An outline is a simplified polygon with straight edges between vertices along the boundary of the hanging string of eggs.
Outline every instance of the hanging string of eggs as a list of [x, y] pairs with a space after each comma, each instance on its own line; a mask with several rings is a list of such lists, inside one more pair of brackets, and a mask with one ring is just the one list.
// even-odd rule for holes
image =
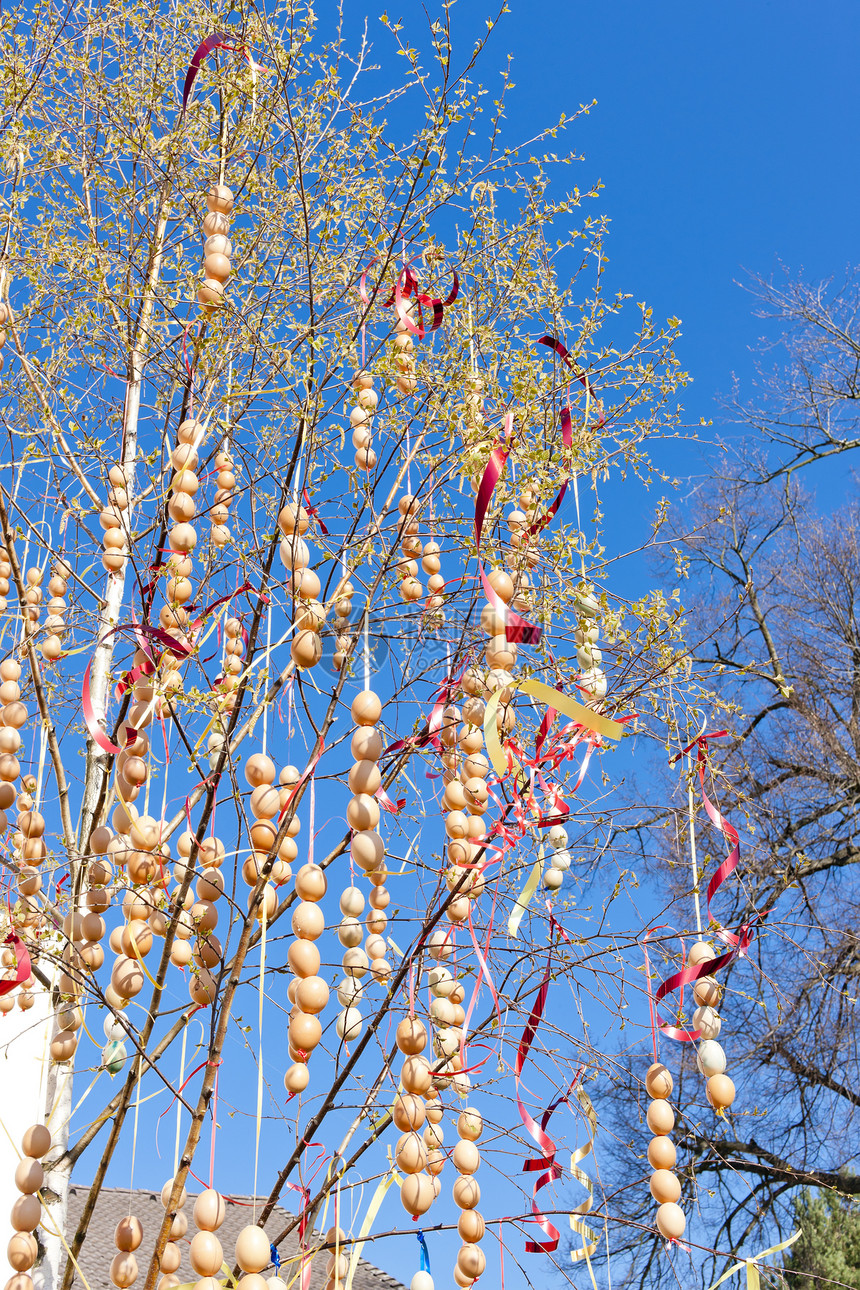
[[229, 217], [233, 209], [234, 200], [232, 191], [225, 184], [213, 184], [206, 195], [207, 213], [203, 221], [204, 247], [204, 258], [203, 265], [204, 279], [198, 288], [197, 297], [201, 306], [208, 311], [221, 306], [225, 301], [225, 285], [231, 273], [232, 244], [229, 239], [230, 223]]
[[[171, 1290], [180, 1283], [177, 1273], [181, 1263], [182, 1251], [177, 1242], [185, 1236], [188, 1230], [188, 1219], [184, 1211], [187, 1200], [187, 1192], [184, 1185], [181, 1190], [169, 1232], [169, 1239], [162, 1252], [159, 1262], [161, 1275], [158, 1285], [158, 1290]], [[168, 1179], [161, 1190], [161, 1201], [164, 1208], [168, 1209], [175, 1179]], [[191, 1257], [192, 1268], [196, 1270], [194, 1257]], [[195, 1204], [194, 1215], [197, 1221], [197, 1208]], [[205, 1191], [198, 1200], [207, 1195]], [[190, 1244], [193, 1248], [195, 1237]]]
[[62, 641], [66, 631], [65, 615], [68, 607], [65, 598], [68, 580], [71, 572], [70, 566], [61, 558], [55, 557], [52, 562], [52, 574], [48, 586], [50, 597], [47, 606], [48, 613], [44, 623], [46, 634], [40, 642], [40, 653], [47, 664], [54, 664], [62, 655]]
[[6, 1284], [8, 1290], [34, 1290], [31, 1272], [39, 1253], [39, 1247], [34, 1234], [41, 1221], [42, 1205], [38, 1195], [44, 1186], [45, 1172], [41, 1162], [51, 1149], [52, 1143], [51, 1133], [45, 1125], [37, 1124], [27, 1129], [22, 1138], [22, 1156], [15, 1170], [14, 1181], [19, 1195], [13, 1204], [10, 1216], [13, 1233], [7, 1247], [7, 1261], [14, 1274]]
[[676, 1162], [676, 1148], [668, 1135], [672, 1132], [675, 1122], [674, 1112], [668, 1100], [673, 1090], [673, 1076], [662, 1063], [655, 1061], [646, 1072], [645, 1081], [646, 1091], [651, 1099], [646, 1112], [646, 1120], [649, 1128], [654, 1136], [648, 1146], [648, 1158], [653, 1170], [649, 1183], [651, 1193], [658, 1206], [656, 1224], [662, 1236], [668, 1240], [680, 1240], [686, 1226], [686, 1219], [683, 1211], [677, 1203], [681, 1195], [680, 1181], [672, 1171]]
[[377, 455], [372, 446], [372, 431], [373, 415], [378, 405], [378, 396], [373, 387], [373, 376], [369, 371], [358, 370], [353, 379], [353, 388], [357, 402], [350, 412], [350, 424], [352, 428], [352, 443], [355, 450], [354, 459], [356, 467], [360, 470], [370, 472], [376, 467]]
[[[697, 1067], [706, 1079], [706, 1092], [709, 1103], [718, 1113], [722, 1113], [734, 1103], [736, 1092], [734, 1083], [725, 1073], [727, 1063], [725, 1051], [717, 1040], [721, 1030], [722, 1020], [716, 1009], [720, 999], [721, 989], [719, 981], [712, 975], [699, 977], [693, 984], [693, 993], [697, 1006], [693, 1014], [693, 1027], [701, 1033], [701, 1039], [697, 1047]], [[688, 967], [711, 961], [717, 957], [713, 947], [703, 940], [692, 944], [688, 957]]]
[[321, 587], [319, 578], [310, 565], [310, 550], [304, 538], [310, 522], [307, 510], [297, 501], [283, 507], [277, 521], [283, 535], [280, 545], [281, 558], [290, 576], [288, 581], [294, 598], [294, 622], [295, 630], [291, 644], [291, 658], [297, 667], [304, 670], [315, 666], [322, 657], [321, 631], [325, 618], [325, 609], [318, 599]]
[[480, 1187], [475, 1176], [481, 1162], [480, 1151], [476, 1144], [483, 1131], [483, 1118], [477, 1110], [467, 1107], [460, 1112], [457, 1123], [458, 1141], [452, 1154], [452, 1162], [459, 1175], [453, 1186], [453, 1199], [461, 1211], [457, 1229], [463, 1242], [458, 1253], [453, 1275], [456, 1284], [465, 1290], [482, 1275], [486, 1267], [486, 1258], [480, 1244], [485, 1232], [485, 1221], [477, 1209], [480, 1199]]

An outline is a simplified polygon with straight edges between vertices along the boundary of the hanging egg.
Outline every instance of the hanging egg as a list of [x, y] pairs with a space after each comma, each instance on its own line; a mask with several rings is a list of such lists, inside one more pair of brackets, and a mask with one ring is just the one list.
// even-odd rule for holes
[[241, 1269], [247, 1273], [259, 1273], [270, 1264], [271, 1256], [269, 1238], [260, 1226], [248, 1225], [241, 1230], [236, 1240], [235, 1253], [236, 1261]]
[[646, 1115], [648, 1126], [655, 1135], [666, 1135], [672, 1132], [675, 1122], [675, 1115], [670, 1103], [664, 1099], [657, 1099], [650, 1102]]
[[686, 1225], [685, 1215], [678, 1205], [672, 1201], [659, 1205], [656, 1215], [656, 1222], [658, 1229], [663, 1237], [668, 1240], [678, 1240], [683, 1236]]
[[406, 1131], [399, 1139], [395, 1148], [395, 1156], [397, 1163], [405, 1174], [415, 1174], [424, 1168], [427, 1162], [427, 1148], [418, 1133], [413, 1131]]
[[365, 690], [356, 695], [351, 706], [351, 713], [353, 721], [360, 726], [372, 726], [377, 723], [381, 715], [381, 701], [373, 691]]
[[434, 1283], [429, 1271], [420, 1270], [413, 1275], [410, 1284], [410, 1290], [435, 1290]]
[[654, 1170], [670, 1170], [674, 1168], [677, 1158], [677, 1152], [674, 1144], [669, 1136], [659, 1136], [652, 1138], [647, 1149], [648, 1160]]
[[138, 1267], [136, 1259], [133, 1253], [118, 1253], [113, 1259], [110, 1265], [109, 1274], [111, 1282], [120, 1290], [127, 1290], [134, 1282], [138, 1275]]
[[649, 1067], [645, 1077], [645, 1086], [650, 1098], [665, 1099], [669, 1097], [673, 1090], [673, 1079], [670, 1071], [661, 1063], [656, 1062]]
[[457, 1265], [464, 1276], [475, 1279], [482, 1275], [486, 1266], [486, 1257], [478, 1245], [469, 1243], [462, 1246], [457, 1257]]
[[406, 1055], [412, 1056], [422, 1053], [427, 1043], [427, 1031], [421, 1019], [416, 1017], [405, 1017], [397, 1026], [395, 1037], [398, 1049]]
[[407, 1213], [420, 1216], [426, 1213], [430, 1208], [435, 1198], [435, 1192], [430, 1178], [425, 1173], [417, 1173], [405, 1176], [400, 1191], [401, 1201]]
[[700, 1006], [694, 1010], [692, 1021], [694, 1028], [699, 1031], [704, 1040], [714, 1040], [719, 1036], [721, 1028], [721, 1017], [711, 1006]]
[[706, 1089], [708, 1100], [715, 1109], [724, 1109], [732, 1105], [735, 1099], [736, 1091], [733, 1081], [724, 1074], [720, 1073], [713, 1075], [708, 1079]]
[[403, 1132], [419, 1130], [425, 1122], [426, 1116], [425, 1103], [421, 1097], [408, 1093], [397, 1093], [395, 1097], [392, 1109], [392, 1118], [397, 1128]]
[[649, 1181], [649, 1185], [652, 1196], [659, 1204], [678, 1201], [681, 1194], [681, 1185], [677, 1177], [667, 1169], [659, 1168], [653, 1173]]
[[699, 1044], [697, 1054], [697, 1065], [700, 1072], [708, 1078], [714, 1075], [723, 1075], [726, 1068], [726, 1055], [721, 1045], [714, 1040], [706, 1040]]
[[467, 1139], [461, 1139], [454, 1148], [452, 1158], [454, 1165], [458, 1172], [464, 1175], [474, 1174], [480, 1166], [481, 1160], [480, 1152], [474, 1142]]
[[480, 1187], [476, 1179], [471, 1176], [460, 1176], [455, 1182], [452, 1189], [452, 1197], [456, 1205], [462, 1209], [474, 1209], [480, 1201]]
[[360, 1037], [363, 1020], [362, 1014], [358, 1008], [349, 1006], [340, 1013], [336, 1021], [336, 1031], [340, 1039], [348, 1043], [354, 1042]]
[[41, 1159], [50, 1151], [52, 1143], [50, 1130], [44, 1125], [36, 1124], [27, 1128], [22, 1137], [21, 1148], [24, 1155], [34, 1159]]
[[138, 1218], [133, 1216], [129, 1216], [120, 1220], [115, 1229], [114, 1240], [116, 1248], [122, 1252], [133, 1252], [138, 1249], [143, 1238], [142, 1224]]
[[197, 1196], [193, 1210], [193, 1216], [196, 1226], [202, 1231], [213, 1232], [222, 1226], [226, 1216], [226, 1206], [223, 1196], [213, 1188], [208, 1188]]
[[457, 1132], [461, 1139], [472, 1142], [478, 1141], [483, 1131], [483, 1119], [481, 1113], [474, 1108], [466, 1107], [459, 1113], [457, 1124]]
[[306, 1064], [299, 1062], [292, 1064], [285, 1073], [284, 1080], [285, 1089], [291, 1094], [301, 1093], [306, 1089], [309, 1082], [309, 1071]]
[[223, 1261], [223, 1250], [220, 1242], [213, 1231], [205, 1229], [197, 1232], [190, 1242], [189, 1257], [193, 1270], [200, 1276], [215, 1276], [220, 1271]]

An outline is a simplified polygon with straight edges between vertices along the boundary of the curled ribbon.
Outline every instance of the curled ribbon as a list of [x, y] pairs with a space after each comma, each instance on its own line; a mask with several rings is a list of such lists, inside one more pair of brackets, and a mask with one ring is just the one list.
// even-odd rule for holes
[[571, 1174], [585, 1189], [588, 1194], [585, 1200], [571, 1211], [569, 1220], [571, 1229], [581, 1237], [582, 1249], [571, 1251], [571, 1261], [575, 1263], [584, 1259], [589, 1260], [589, 1270], [591, 1256], [595, 1253], [599, 1242], [599, 1236], [581, 1220], [580, 1215], [587, 1215], [593, 1207], [593, 1184], [587, 1173], [579, 1167], [582, 1161], [592, 1152], [597, 1131], [597, 1119], [593, 1104], [582, 1086], [581, 1082], [576, 1082], [575, 1094], [585, 1116], [589, 1130], [589, 1138], [585, 1145], [572, 1153], [571, 1160]]
[[[538, 343], [547, 346], [556, 352], [562, 360], [574, 373], [584, 388], [588, 396], [593, 397], [593, 388], [586, 373], [577, 370], [569, 352], [562, 342], [556, 338], [547, 335], [539, 338]], [[595, 400], [597, 406], [600, 411], [599, 419], [596, 424], [597, 429], [605, 426], [605, 418], [603, 414], [602, 405], [599, 400]]]
[[242, 42], [234, 42], [227, 32], [213, 32], [200, 43], [192, 57], [185, 79], [182, 97], [182, 118], [185, 115], [192, 87], [204, 59], [219, 49], [227, 51], [243, 53], [249, 64], [252, 76], [254, 99], [256, 98], [257, 69], [248, 49]]
[[[455, 270], [451, 270], [453, 285], [445, 301], [419, 292], [417, 280], [409, 267], [404, 266], [397, 278], [393, 295], [385, 304], [389, 305], [394, 304], [398, 318], [415, 334], [421, 339], [430, 331], [436, 330], [442, 323], [445, 309], [453, 304], [459, 293], [459, 279]], [[419, 311], [419, 322], [415, 323], [410, 317], [408, 308], [402, 303], [414, 292]], [[433, 309], [433, 319], [426, 328], [423, 321], [423, 311], [425, 307]]]
[[708, 1289], [714, 1290], [737, 1271], [745, 1267], [747, 1278], [747, 1290], [759, 1290], [760, 1282], [758, 1264], [769, 1255], [777, 1253], [788, 1248], [802, 1236], [802, 1230], [798, 1229], [787, 1240], [772, 1246], [749, 1258], [738, 1261], [724, 1273]]

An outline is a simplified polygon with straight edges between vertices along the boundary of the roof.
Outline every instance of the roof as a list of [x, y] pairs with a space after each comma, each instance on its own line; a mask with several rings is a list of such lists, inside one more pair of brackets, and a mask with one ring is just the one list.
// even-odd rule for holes
[[[78, 1260], [90, 1290], [114, 1290], [109, 1280], [109, 1268], [116, 1251], [113, 1238], [116, 1225], [120, 1218], [131, 1213], [141, 1221], [144, 1233], [142, 1243], [136, 1255], [142, 1279], [149, 1261], [164, 1213], [159, 1194], [152, 1191], [102, 1188]], [[240, 1230], [253, 1220], [252, 1197], [226, 1198], [226, 1219], [217, 1233], [223, 1247], [226, 1261], [232, 1268], [235, 1240]], [[361, 1259], [356, 1269], [352, 1290], [405, 1290], [397, 1279]], [[190, 1239], [195, 1233], [192, 1212], [196, 1196], [189, 1194], [185, 1210], [189, 1220], [189, 1231], [178, 1243], [184, 1256], [177, 1274], [181, 1284], [198, 1280], [187, 1257]], [[69, 1188], [67, 1227], [67, 1240], [76, 1231], [89, 1190], [87, 1186], [73, 1185]], [[289, 1284], [297, 1267], [286, 1262], [298, 1251], [298, 1231], [293, 1231], [278, 1247], [283, 1265], [280, 1273]], [[324, 1290], [327, 1281], [326, 1264], [330, 1250], [317, 1255], [311, 1266], [310, 1290]], [[277, 1206], [264, 1226], [271, 1236], [277, 1235], [294, 1216]], [[77, 1273], [73, 1283], [75, 1290], [85, 1290]], [[259, 1198], [258, 1209], [262, 1209], [266, 1198]], [[264, 1276], [274, 1275], [276, 1269], [269, 1269]]]

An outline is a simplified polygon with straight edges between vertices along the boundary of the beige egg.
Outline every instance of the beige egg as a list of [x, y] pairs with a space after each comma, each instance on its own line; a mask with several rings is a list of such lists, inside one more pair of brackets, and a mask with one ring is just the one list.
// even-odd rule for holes
[[12, 1235], [7, 1247], [7, 1257], [10, 1267], [17, 1272], [26, 1272], [34, 1265], [38, 1252], [38, 1247], [35, 1237], [29, 1232], [17, 1232]]
[[668, 1136], [658, 1136], [653, 1138], [649, 1144], [647, 1153], [649, 1162], [655, 1170], [669, 1170], [675, 1167], [677, 1156], [675, 1145]]
[[284, 1078], [284, 1086], [288, 1093], [295, 1094], [303, 1092], [307, 1088], [309, 1081], [309, 1071], [307, 1065], [300, 1062], [295, 1062], [286, 1070]]
[[18, 1196], [13, 1204], [10, 1217], [11, 1225], [16, 1231], [33, 1231], [39, 1224], [41, 1217], [41, 1204], [37, 1196], [28, 1194]]
[[383, 861], [385, 853], [384, 844], [379, 834], [372, 830], [368, 830], [354, 833], [351, 844], [351, 854], [356, 864], [366, 872], [371, 872], [379, 868]]
[[458, 1222], [458, 1232], [463, 1242], [473, 1243], [481, 1242], [485, 1233], [485, 1220], [478, 1210], [462, 1210]]
[[680, 1182], [674, 1173], [667, 1169], [659, 1168], [653, 1173], [649, 1181], [649, 1185], [652, 1196], [659, 1204], [678, 1201], [681, 1194], [681, 1187]]
[[668, 1202], [660, 1205], [656, 1214], [656, 1223], [659, 1231], [666, 1240], [678, 1240], [683, 1236], [686, 1225], [685, 1215], [678, 1205], [672, 1202]]
[[181, 1264], [182, 1258], [182, 1250], [175, 1242], [169, 1241], [165, 1246], [160, 1262], [160, 1268], [162, 1272], [168, 1275], [172, 1275], [177, 1272]]
[[397, 1163], [405, 1174], [415, 1174], [424, 1168], [427, 1162], [427, 1149], [418, 1133], [413, 1131], [406, 1131], [399, 1139], [395, 1148], [395, 1156]]
[[135, 1252], [139, 1247], [143, 1237], [143, 1229], [140, 1220], [134, 1216], [127, 1216], [119, 1221], [116, 1227], [114, 1235], [114, 1242], [117, 1249], [122, 1252]]
[[302, 901], [319, 902], [327, 892], [327, 881], [324, 870], [315, 864], [305, 864], [298, 870], [295, 880], [296, 891]]
[[328, 1003], [329, 995], [329, 987], [322, 977], [315, 975], [299, 980], [296, 991], [296, 1002], [299, 1008], [305, 1013], [314, 1015], [322, 1012]]
[[[197, 1196], [193, 1210], [193, 1216], [196, 1226], [202, 1231], [214, 1232], [223, 1225], [226, 1215], [226, 1205], [223, 1197], [216, 1189], [208, 1188]], [[204, 1275], [216, 1275], [212, 1272]]]
[[421, 1097], [411, 1093], [398, 1093], [395, 1097], [392, 1108], [392, 1118], [397, 1128], [403, 1132], [419, 1130], [425, 1122], [426, 1116], [425, 1103]]
[[374, 829], [379, 822], [380, 816], [380, 809], [377, 799], [369, 794], [361, 793], [353, 797], [347, 805], [346, 816], [351, 828], [357, 831], [365, 831]]
[[236, 1240], [235, 1253], [236, 1261], [244, 1273], [259, 1273], [270, 1264], [270, 1241], [263, 1229], [258, 1226], [248, 1225], [241, 1230]]
[[16, 1189], [20, 1192], [26, 1194], [32, 1194], [42, 1189], [44, 1181], [44, 1171], [40, 1162], [34, 1158], [25, 1156], [16, 1167], [14, 1177]]
[[290, 1019], [288, 1031], [289, 1041], [296, 1051], [310, 1052], [319, 1044], [322, 1033], [322, 1027], [317, 1017], [303, 1013], [298, 1013]]
[[118, 1253], [113, 1259], [110, 1265], [109, 1275], [112, 1283], [120, 1290], [127, 1290], [138, 1277], [138, 1266], [134, 1253]]
[[406, 1055], [413, 1056], [423, 1052], [427, 1043], [427, 1031], [422, 1020], [417, 1017], [406, 1017], [398, 1023], [395, 1036], [397, 1046], [400, 1051]]
[[297, 939], [291, 943], [288, 949], [288, 960], [290, 968], [297, 977], [305, 978], [317, 975], [319, 971], [321, 959], [319, 950], [312, 941]]
[[465, 1276], [475, 1279], [483, 1274], [486, 1266], [486, 1257], [478, 1245], [471, 1243], [462, 1245], [457, 1257], [457, 1265]]
[[[161, 1191], [161, 1203], [165, 1210], [169, 1209], [172, 1194], [175, 1180], [171, 1178], [166, 1181]], [[177, 1210], [184, 1208], [187, 1202], [187, 1189], [182, 1185], [175, 1208]]]
[[349, 772], [348, 779], [349, 788], [354, 794], [374, 794], [381, 783], [381, 773], [376, 761], [366, 760], [355, 761]]
[[426, 1213], [430, 1208], [435, 1198], [435, 1192], [430, 1178], [424, 1172], [405, 1176], [400, 1191], [401, 1203], [408, 1214], [421, 1216]]
[[341, 894], [339, 903], [342, 914], [349, 917], [358, 918], [365, 909], [365, 897], [359, 888], [352, 886], [344, 889]]
[[461, 1139], [474, 1142], [479, 1139], [483, 1131], [483, 1120], [480, 1112], [467, 1106], [459, 1113], [457, 1124], [457, 1132]]
[[480, 1152], [474, 1142], [462, 1138], [453, 1149], [452, 1158], [455, 1169], [463, 1175], [471, 1175], [477, 1171], [481, 1162]]
[[661, 1063], [655, 1062], [649, 1068], [645, 1077], [645, 1086], [649, 1096], [653, 1098], [664, 1099], [668, 1098], [673, 1090], [673, 1079], [670, 1071]]
[[704, 976], [695, 981], [693, 988], [693, 993], [697, 1003], [702, 1006], [714, 1007], [719, 1001], [721, 988], [717, 980], [712, 976]]
[[401, 1081], [406, 1092], [422, 1095], [428, 1091], [432, 1082], [432, 1073], [428, 1062], [422, 1056], [410, 1055], [404, 1061], [401, 1070]]
[[354, 758], [358, 761], [362, 760], [377, 761], [383, 752], [383, 740], [378, 730], [372, 725], [360, 726], [354, 733], [351, 742], [351, 751]]
[[717, 957], [716, 953], [712, 946], [706, 942], [702, 941], [697, 941], [691, 947], [687, 959], [688, 966], [696, 966], [702, 963], [711, 961]]
[[372, 726], [377, 723], [381, 715], [382, 705], [377, 695], [372, 690], [365, 690], [356, 695], [352, 702], [351, 713], [353, 721], [360, 726]]
[[319, 905], [311, 901], [301, 900], [295, 908], [292, 915], [291, 923], [294, 934], [302, 940], [316, 941], [321, 935], [325, 927], [325, 916]]
[[474, 1209], [480, 1203], [480, 1188], [476, 1179], [471, 1176], [461, 1176], [455, 1182], [452, 1189], [452, 1196], [456, 1205], [462, 1209]]
[[711, 1076], [707, 1081], [706, 1090], [709, 1103], [716, 1109], [724, 1109], [732, 1105], [735, 1099], [736, 1091], [733, 1081], [727, 1075], [719, 1073]]
[[675, 1121], [674, 1111], [668, 1101], [664, 1099], [655, 1099], [649, 1103], [646, 1115], [647, 1124], [654, 1135], [665, 1135], [670, 1133], [674, 1127]]
[[50, 1151], [52, 1142], [50, 1130], [44, 1124], [36, 1124], [29, 1127], [22, 1135], [21, 1148], [24, 1155], [36, 1159], [44, 1157]]
[[274, 783], [276, 776], [276, 767], [269, 757], [261, 753], [255, 753], [248, 758], [245, 764], [244, 771], [246, 780], [253, 789], [262, 785], [270, 785]]
[[223, 1251], [220, 1242], [212, 1230], [200, 1230], [192, 1239], [190, 1244], [189, 1255], [192, 1268], [200, 1276], [215, 1276], [221, 1269], [223, 1261]]

